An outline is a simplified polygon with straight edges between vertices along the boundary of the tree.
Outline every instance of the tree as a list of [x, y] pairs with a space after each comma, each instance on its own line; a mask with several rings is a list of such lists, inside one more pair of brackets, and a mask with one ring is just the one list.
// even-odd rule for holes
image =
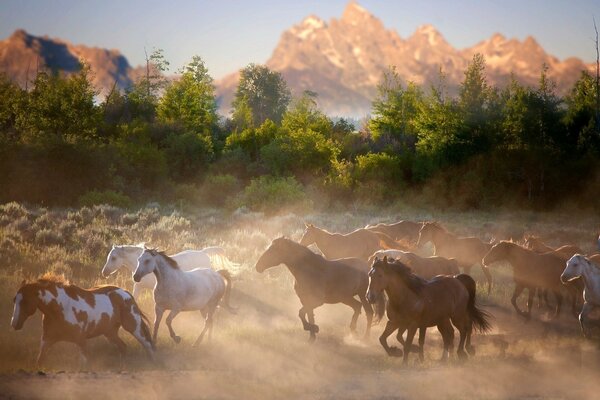
[[331, 137], [333, 125], [331, 121], [323, 112], [318, 109], [316, 99], [316, 94], [306, 90], [301, 97], [295, 101], [291, 108], [285, 114], [282, 121], [282, 127], [288, 131], [309, 130], [319, 133], [327, 137]]
[[569, 137], [576, 142], [580, 149], [585, 151], [590, 150], [600, 151], [600, 133], [595, 122], [596, 93], [595, 92], [595, 78], [588, 71], [582, 71], [581, 76], [575, 84], [570, 93], [566, 96], [565, 101], [567, 108], [564, 118], [564, 122], [569, 132]]
[[25, 98], [26, 93], [8, 78], [4, 73], [0, 73], [0, 134], [6, 135], [15, 134], [17, 116], [23, 99]]
[[268, 67], [261, 65], [251, 64], [240, 71], [240, 80], [236, 91], [234, 100], [232, 104], [234, 120], [239, 119], [238, 114], [248, 108], [251, 110], [252, 118], [252, 122], [255, 127], [260, 126], [265, 120], [269, 119], [278, 124], [280, 123], [285, 112], [291, 100], [291, 93], [285, 81], [280, 73], [269, 69]]
[[184, 127], [186, 131], [193, 132], [207, 136], [211, 135], [212, 131], [218, 120], [213, 81], [202, 59], [198, 56], [194, 56], [191, 62], [182, 69], [180, 78], [168, 86], [158, 104], [157, 111], [157, 119], [162, 123], [179, 124]]
[[149, 121], [153, 120], [155, 116], [156, 108], [161, 91], [167, 86], [168, 82], [164, 74], [169, 68], [169, 63], [165, 57], [162, 49], [154, 49], [153, 53], [148, 57], [146, 53], [146, 71], [145, 75], [138, 79], [131, 88], [128, 89], [127, 94], [128, 103], [131, 109], [131, 113], [134, 117]]

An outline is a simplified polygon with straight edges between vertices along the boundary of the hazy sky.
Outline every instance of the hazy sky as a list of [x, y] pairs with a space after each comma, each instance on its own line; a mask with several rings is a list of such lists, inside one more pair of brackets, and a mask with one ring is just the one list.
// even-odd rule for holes
[[[262, 0], [240, 1], [225, 0], [211, 1], [191, 0], [169, 1], [129, 0], [0, 0], [0, 39], [9, 36], [16, 28], [23, 28], [32, 34], [63, 38], [75, 43], [118, 49], [127, 57], [132, 65], [142, 64], [145, 48], [162, 47], [175, 70], [196, 54], [202, 56], [214, 77], [219, 78], [251, 62], [263, 63], [269, 58], [283, 31], [310, 14], [315, 14], [326, 20], [340, 17], [348, 0]], [[394, 29], [404, 38], [412, 34], [418, 26], [426, 23], [434, 25], [452, 45], [458, 48], [469, 47], [498, 31], [508, 37], [523, 39], [528, 35], [534, 36], [546, 50], [562, 59], [571, 56], [577, 56], [589, 62], [595, 60], [593, 16], [600, 22], [600, 0], [412, 0], [395, 0], [385, 1], [361, 0], [360, 4], [381, 19], [388, 29]]]

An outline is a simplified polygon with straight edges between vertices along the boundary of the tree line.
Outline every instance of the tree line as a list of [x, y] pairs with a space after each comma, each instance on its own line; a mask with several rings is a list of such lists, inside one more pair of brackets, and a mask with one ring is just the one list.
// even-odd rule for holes
[[401, 199], [430, 204], [466, 208], [510, 207], [549, 208], [568, 202], [590, 206], [600, 193], [599, 157], [600, 135], [596, 97], [597, 78], [584, 70], [568, 95], [559, 96], [543, 65], [537, 87], [525, 87], [514, 78], [505, 88], [494, 87], [486, 80], [484, 56], [475, 55], [467, 68], [457, 94], [451, 96], [442, 70], [435, 85], [427, 87], [403, 81], [392, 66], [385, 72], [372, 105], [371, 116], [358, 128], [345, 118], [331, 118], [318, 108], [318, 94], [307, 91], [294, 97], [281, 74], [262, 65], [251, 64], [242, 70], [229, 117], [219, 116], [213, 80], [201, 58], [197, 56], [179, 70], [175, 79], [166, 79], [169, 64], [160, 49], [148, 57], [146, 73], [124, 92], [114, 89], [101, 100], [90, 82], [91, 69], [84, 64], [78, 73], [68, 76], [50, 71], [40, 71], [26, 90], [0, 74], [0, 202], [15, 200], [52, 205], [91, 204], [101, 202], [124, 206], [156, 201], [200, 203], [268, 209], [283, 202], [332, 206], [360, 202], [379, 205], [391, 204]]

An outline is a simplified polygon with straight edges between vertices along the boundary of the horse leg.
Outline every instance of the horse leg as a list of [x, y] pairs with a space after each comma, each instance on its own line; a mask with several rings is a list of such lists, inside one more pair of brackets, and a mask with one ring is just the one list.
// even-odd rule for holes
[[530, 319], [532, 309], [534, 296], [536, 291], [536, 288], [530, 287], [528, 289], [527, 309], [527, 314]]
[[453, 353], [454, 341], [454, 330], [449, 320], [445, 320], [437, 326], [438, 330], [442, 336], [444, 349], [440, 361], [443, 363], [447, 362], [448, 358]]
[[408, 355], [409, 355], [413, 340], [417, 330], [417, 326], [412, 326], [408, 328], [407, 333], [407, 337], [404, 346], [403, 364], [407, 365], [408, 359]]
[[[154, 351], [154, 344], [150, 336], [149, 329], [140, 315], [134, 314], [124, 314], [122, 318], [121, 326], [135, 338], [143, 347], [152, 361], [156, 361]], [[121, 340], [118, 336], [118, 331], [114, 334], [117, 335], [117, 339]]]
[[591, 337], [590, 335], [590, 331], [588, 328], [588, 324], [587, 315], [588, 315], [591, 310], [592, 312], [593, 307], [591, 306], [586, 302], [585, 301], [581, 311], [579, 315], [579, 320], [582, 331], [583, 336], [588, 339], [592, 338]]
[[424, 347], [426, 332], [427, 327], [420, 327], [419, 332], [419, 359], [422, 364], [424, 361]]
[[156, 346], [157, 340], [158, 329], [164, 312], [164, 309], [156, 304], [155, 305], [155, 319], [153, 327], [153, 335], [152, 337], [155, 344]]
[[116, 346], [119, 352], [119, 360], [120, 370], [123, 370], [124, 362], [124, 358], [126, 354], [126, 349], [127, 347], [123, 340], [118, 336], [118, 330], [110, 334], [106, 335], [107, 339]]
[[310, 330], [310, 334], [309, 341], [314, 342], [316, 338], [316, 333], [320, 332], [319, 331], [319, 327], [315, 324], [314, 315], [314, 309], [311, 309], [307, 311], [308, 324], [309, 323], [311, 329]]
[[481, 263], [480, 264], [481, 268], [484, 275], [488, 284], [488, 296], [491, 292], [491, 289], [493, 281], [493, 278], [490, 271], [488, 270], [490, 269]]
[[165, 322], [169, 330], [170, 336], [175, 342], [175, 343], [179, 344], [181, 341], [181, 337], [177, 335], [174, 331], [172, 327], [172, 322], [174, 318], [178, 315], [180, 311], [178, 309], [175, 309], [171, 310]]
[[207, 333], [210, 340], [212, 333], [213, 317], [216, 310], [217, 304], [211, 304], [206, 311], [202, 310], [202, 315], [205, 316], [205, 323], [203, 329], [193, 345], [195, 347], [199, 345], [202, 341], [205, 333], [209, 332]]
[[562, 300], [563, 298], [561, 292], [560, 294], [560, 289], [556, 289], [553, 291], [556, 302], [556, 307], [555, 312], [553, 318], [557, 318], [560, 314], [562, 304]]
[[[397, 338], [398, 342], [404, 346], [405, 342], [404, 338], [403, 340], [403, 335], [406, 330], [407, 329], [403, 326], [402, 326], [398, 329], [397, 334]], [[411, 347], [410, 351], [413, 352], [419, 352], [420, 348], [418, 345], [414, 345], [414, 343]]]
[[[387, 338], [397, 329], [399, 329], [399, 324], [390, 320], [388, 320], [386, 324], [385, 328], [383, 332], [379, 338], [380, 343], [388, 355], [394, 357], [398, 357], [402, 356], [402, 350], [394, 346], [390, 347], [387, 343]], [[399, 333], [404, 331], [403, 328]]]
[[471, 340], [473, 328], [472, 323], [470, 320], [466, 327], [466, 342], [465, 346], [467, 353], [471, 356], [475, 356], [476, 352], [475, 348], [471, 344]]
[[78, 344], [80, 351], [80, 370], [82, 370], [87, 366], [88, 362], [88, 353], [85, 339], [81, 340]]
[[362, 304], [354, 298], [352, 297], [347, 300], [342, 302], [344, 304], [350, 306], [353, 310], [354, 312], [351, 320], [350, 327], [351, 333], [356, 336], [356, 329], [357, 321], [361, 311], [361, 308]]
[[36, 362], [36, 368], [40, 368], [40, 367], [45, 360], [49, 349], [54, 343], [55, 342], [47, 340], [43, 338], [41, 340], [40, 347], [38, 355]]
[[523, 285], [517, 284], [516, 283], [515, 288], [511, 299], [511, 303], [518, 314], [522, 316], [527, 316], [524, 312], [519, 309], [517, 302], [518, 297], [520, 296], [524, 289]]
[[464, 360], [468, 358], [467, 354], [465, 351], [466, 334], [466, 330], [464, 326], [462, 326], [459, 323], [457, 327], [459, 330], [460, 337], [459, 341], [457, 353], [458, 357], [460, 360]]
[[368, 339], [370, 335], [370, 332], [372, 324], [374, 312], [372, 307], [371, 305], [366, 298], [367, 297], [363, 294], [364, 295], [360, 295], [360, 300], [365, 311], [366, 316], [367, 320], [367, 323], [364, 336], [364, 339]]

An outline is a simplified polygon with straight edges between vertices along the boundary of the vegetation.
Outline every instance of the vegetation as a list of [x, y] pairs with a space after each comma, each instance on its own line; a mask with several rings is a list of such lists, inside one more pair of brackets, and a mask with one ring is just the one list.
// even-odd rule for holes
[[[252, 64], [242, 70], [231, 117], [219, 117], [212, 79], [201, 58], [196, 56], [180, 70], [177, 79], [167, 80], [163, 76], [169, 65], [160, 50], [149, 56], [147, 73], [124, 93], [113, 91], [104, 99], [99, 99], [88, 78], [92, 72], [84, 65], [78, 74], [67, 76], [40, 72], [26, 92], [0, 75], [0, 186], [0, 202], [19, 201], [62, 206], [103, 203], [127, 206], [149, 202], [200, 202], [211, 205], [243, 206], [262, 209], [247, 193], [281, 182], [293, 182], [279, 187], [277, 196], [295, 202], [302, 196], [315, 207], [346, 206], [356, 203], [391, 204], [400, 200], [461, 208], [487, 208], [516, 205], [533, 209], [548, 209], [568, 203], [591, 208], [600, 191], [598, 171], [600, 152], [594, 78], [585, 71], [566, 97], [557, 96], [545, 66], [541, 68], [538, 87], [524, 87], [515, 80], [502, 90], [487, 83], [483, 56], [475, 54], [456, 96], [448, 93], [442, 71], [437, 84], [429, 88], [403, 82], [393, 68], [386, 72], [373, 105], [371, 118], [358, 130], [345, 119], [333, 120], [318, 109], [318, 95], [309, 91], [294, 100], [282, 75], [263, 66]], [[222, 187], [229, 201], [218, 202], [214, 194], [201, 193], [212, 187]], [[272, 207], [286, 207], [278, 201]]]

